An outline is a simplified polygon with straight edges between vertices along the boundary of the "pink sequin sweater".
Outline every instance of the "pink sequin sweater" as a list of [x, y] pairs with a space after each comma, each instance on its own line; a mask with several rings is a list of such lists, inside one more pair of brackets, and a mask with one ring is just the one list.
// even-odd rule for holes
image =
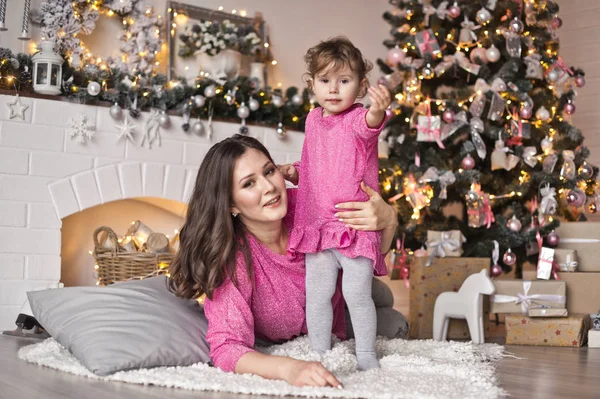
[[[242, 355], [254, 350], [255, 338], [275, 342], [282, 342], [307, 333], [305, 314], [306, 293], [305, 288], [305, 269], [304, 256], [299, 256], [289, 260], [287, 256], [273, 252], [252, 235], [247, 234], [253, 266], [254, 284], [249, 280], [243, 255], [238, 253], [236, 266], [237, 288], [229, 278], [213, 292], [213, 299], [205, 302], [204, 311], [208, 321], [208, 329], [206, 338], [210, 346], [210, 355], [214, 365], [225, 371], [233, 372], [238, 361]], [[346, 331], [343, 296], [338, 282], [338, 288], [332, 300], [334, 315], [333, 333], [341, 339], [345, 339]], [[288, 214], [283, 221], [291, 233], [294, 227], [294, 212], [297, 190], [288, 189]]]
[[371, 128], [367, 125], [366, 118], [367, 110], [358, 102], [342, 113], [323, 117], [323, 108], [319, 107], [310, 112], [306, 120], [305, 138], [300, 162], [294, 164], [299, 171], [298, 201], [296, 213], [296, 225], [290, 237], [288, 246], [291, 258], [297, 254], [314, 253], [333, 248], [337, 249], [341, 254], [349, 258], [366, 257], [373, 261], [374, 275], [385, 275], [387, 271], [381, 251], [381, 231], [357, 231], [347, 227], [334, 216], [337, 211], [334, 207], [337, 203], [352, 201], [366, 201], [369, 197], [360, 189], [360, 182], [364, 181], [366, 185], [378, 190], [378, 136], [385, 124], [385, 119], [379, 127]]

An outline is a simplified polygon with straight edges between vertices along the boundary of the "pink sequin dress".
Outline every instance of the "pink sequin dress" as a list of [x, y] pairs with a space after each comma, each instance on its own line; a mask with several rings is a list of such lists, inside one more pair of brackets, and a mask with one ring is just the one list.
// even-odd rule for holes
[[[214, 291], [212, 300], [207, 299], [204, 306], [204, 311], [208, 321], [208, 329], [206, 338], [210, 345], [210, 355], [214, 365], [225, 371], [233, 372], [240, 357], [246, 353], [254, 350], [255, 338], [273, 342], [282, 342], [307, 333], [305, 313], [306, 301], [305, 278], [305, 261], [303, 255], [290, 260], [287, 256], [273, 252], [252, 235], [248, 234], [254, 274], [254, 285], [249, 281], [243, 254], [238, 254], [236, 268], [237, 288], [229, 278]], [[346, 339], [346, 323], [340, 282], [332, 301], [334, 316], [333, 333], [340, 339]], [[290, 231], [294, 226], [294, 210], [297, 190], [291, 189], [288, 193], [288, 214], [283, 221]]]
[[365, 257], [373, 260], [374, 274], [379, 276], [387, 274], [384, 257], [381, 253], [381, 232], [359, 231], [347, 227], [334, 216], [338, 210], [333, 207], [338, 203], [352, 201], [365, 201], [370, 198], [360, 189], [360, 181], [378, 191], [378, 136], [385, 124], [385, 119], [378, 128], [369, 128], [366, 121], [367, 109], [358, 103], [339, 114], [323, 116], [323, 108], [319, 107], [310, 112], [306, 121], [306, 133], [300, 162], [295, 164], [299, 174], [299, 188], [295, 228], [291, 231], [288, 248], [291, 258], [297, 254], [315, 253], [334, 248], [347, 258]]

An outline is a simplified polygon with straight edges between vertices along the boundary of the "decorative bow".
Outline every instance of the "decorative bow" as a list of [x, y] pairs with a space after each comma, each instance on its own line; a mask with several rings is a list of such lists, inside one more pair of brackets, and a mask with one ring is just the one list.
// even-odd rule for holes
[[522, 155], [524, 162], [531, 167], [535, 167], [538, 161], [536, 151], [537, 153], [537, 150], [535, 146], [527, 146], [529, 147], [524, 147]]
[[442, 61], [435, 68], [435, 72], [438, 77], [442, 75], [450, 68], [456, 63], [462, 68], [468, 72], [474, 75], [478, 75], [480, 70], [481, 66], [476, 64], [471, 63], [464, 52], [456, 51], [454, 55], [448, 55], [444, 56]]
[[570, 253], [566, 255], [565, 263], [563, 263], [559, 264], [560, 271], [567, 272], [575, 272], [578, 266], [578, 262], [574, 259], [574, 254]]
[[441, 191], [439, 195], [439, 199], [447, 199], [447, 186], [454, 183], [456, 179], [455, 175], [449, 170], [445, 172], [440, 175], [438, 169], [434, 167], [429, 167], [423, 175], [419, 180], [420, 183], [429, 182], [439, 181]]
[[465, 111], [461, 111], [456, 114], [453, 121], [449, 123], [447, 123], [442, 126], [441, 133], [442, 139], [446, 139], [446, 138], [451, 136], [457, 131], [461, 128], [469, 124], [467, 119], [467, 115]]
[[490, 225], [495, 222], [495, 218], [492, 210], [491, 209], [491, 208], [489, 196], [487, 194], [482, 196], [482, 210], [485, 214], [484, 221], [484, 223], [488, 229], [492, 226]]
[[552, 302], [565, 305], [566, 301], [566, 297], [564, 295], [552, 294], [535, 294], [529, 295], [529, 291], [531, 287], [531, 281], [525, 280], [527, 281], [523, 281], [523, 293], [517, 293], [516, 296], [499, 294], [495, 294], [491, 296], [490, 301], [496, 303], [510, 303], [521, 304], [522, 313], [527, 313], [529, 308], [532, 304], [539, 304], [539, 302]]
[[550, 72], [551, 71], [557, 68], [561, 68], [561, 73], [558, 80], [559, 81], [568, 72], [569, 76], [573, 76], [574, 75], [574, 71], [564, 63], [562, 57], [558, 56], [557, 61], [555, 61], [551, 68], [550, 68], [546, 71], [545, 76], [547, 76]]
[[471, 132], [471, 136], [472, 142], [476, 150], [478, 155], [482, 160], [486, 158], [487, 152], [486, 146], [480, 134], [484, 132], [484, 122], [478, 117], [474, 117], [470, 119]]
[[460, 232], [462, 238], [460, 243], [457, 239], [452, 238], [452, 231], [445, 231], [441, 233], [441, 238], [438, 240], [429, 241], [427, 244], [428, 247], [429, 257], [426, 263], [426, 267], [430, 266], [434, 257], [445, 257], [447, 253], [450, 253], [458, 250], [461, 246], [461, 245], [465, 240]]
[[540, 266], [548, 264], [551, 269], [551, 272], [555, 280], [559, 280], [558, 272], [560, 271], [560, 267], [556, 261], [543, 258], [542, 255], [543, 240], [539, 231], [539, 229], [536, 233], [536, 239], [538, 246], [539, 254], [537, 268], [539, 271]]
[[468, 18], [465, 14], [464, 20], [461, 24], [460, 43], [469, 43], [477, 41], [477, 36], [474, 31], [482, 27], [476, 24], [468, 19]]
[[474, 116], [481, 117], [486, 101], [486, 94], [489, 90], [494, 92], [494, 100], [504, 108], [504, 100], [498, 92], [502, 92], [507, 91], [507, 84], [500, 78], [495, 78], [492, 82], [491, 86], [487, 84], [487, 83], [484, 79], [478, 78], [475, 84], [474, 89], [478, 96], [474, 100], [469, 109], [470, 113]]
[[440, 20], [444, 20], [449, 12], [447, 10], [449, 1], [442, 1], [437, 9], [431, 4], [427, 4], [423, 6], [424, 20], [424, 25], [429, 28], [430, 23], [429, 18], [435, 14]]

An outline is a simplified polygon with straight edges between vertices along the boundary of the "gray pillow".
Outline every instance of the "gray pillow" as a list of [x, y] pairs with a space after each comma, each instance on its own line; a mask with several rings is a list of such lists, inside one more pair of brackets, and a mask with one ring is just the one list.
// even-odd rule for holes
[[87, 368], [95, 374], [103, 376], [123, 370], [164, 366], [184, 366], [199, 362], [210, 362], [209, 346], [206, 341], [207, 323], [202, 307], [194, 300], [182, 299], [169, 292], [165, 275], [151, 278], [120, 283], [104, 287], [72, 287], [31, 292], [27, 293], [34, 316], [53, 338], [72, 353]]

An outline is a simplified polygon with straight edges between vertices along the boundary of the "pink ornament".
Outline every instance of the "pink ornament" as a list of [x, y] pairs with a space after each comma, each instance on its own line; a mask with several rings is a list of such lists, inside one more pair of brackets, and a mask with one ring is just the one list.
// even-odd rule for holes
[[510, 248], [504, 253], [503, 258], [503, 263], [508, 266], [511, 266], [515, 264], [517, 260], [517, 259], [516, 255], [512, 252]]
[[547, 244], [553, 247], [557, 246], [560, 240], [559, 234], [554, 231], [551, 231], [546, 238], [546, 240]]
[[405, 58], [405, 54], [403, 50], [398, 47], [394, 47], [388, 51], [387, 58], [387, 62], [389, 66], [395, 67]]
[[385, 110], [385, 114], [386, 120], [392, 119], [391, 118], [396, 115], [395, 114], [394, 111], [388, 108], [388, 109]]
[[467, 170], [473, 169], [475, 165], [475, 161], [473, 157], [469, 154], [463, 158], [462, 163], [462, 167]]
[[475, 63], [479, 60], [481, 63], [486, 64], [488, 63], [487, 53], [487, 49], [486, 49], [482, 47], [477, 47], [472, 50], [470, 54], [470, 58], [471, 62]]
[[453, 5], [448, 8], [448, 13], [451, 17], [455, 19], [460, 16], [461, 12], [461, 10], [457, 3], [454, 3]]
[[580, 75], [577, 75], [575, 78], [575, 85], [580, 88], [585, 86], [585, 80], [584, 76]]
[[443, 120], [447, 123], [451, 123], [454, 121], [455, 115], [454, 111], [453, 111], [450, 109], [446, 109], [443, 113], [442, 118], [443, 116]]
[[572, 115], [575, 111], [576, 108], [575, 105], [570, 102], [564, 105], [563, 110], [567, 115]]
[[519, 113], [522, 118], [527, 119], [531, 118], [532, 116], [532, 108], [528, 107], [524, 107], [522, 108], [521, 108]]
[[496, 264], [491, 267], [491, 271], [490, 273], [492, 277], [496, 277], [500, 276], [503, 272], [503, 270], [500, 265]]
[[557, 29], [561, 28], [562, 24], [562, 22], [561, 18], [557, 17], [554, 17], [551, 23], [553, 28]]
[[586, 197], [585, 193], [580, 189], [578, 188], [574, 188], [568, 192], [566, 196], [566, 200], [569, 205], [577, 208], [582, 206], [585, 203]]

